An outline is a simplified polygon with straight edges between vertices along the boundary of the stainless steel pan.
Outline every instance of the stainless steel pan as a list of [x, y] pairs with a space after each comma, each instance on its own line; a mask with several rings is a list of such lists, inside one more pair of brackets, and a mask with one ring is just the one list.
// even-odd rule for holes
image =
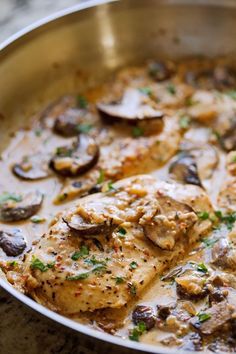
[[[191, 55], [204, 55], [213, 57], [219, 55], [234, 55], [236, 51], [236, 0], [128, 0], [107, 2], [103, 1], [90, 1], [59, 13], [33, 25], [15, 35], [0, 46], [0, 150], [8, 143], [9, 133], [26, 123], [28, 118], [36, 111], [39, 106], [62, 94], [70, 92], [77, 92], [83, 87], [91, 84], [90, 76], [93, 81], [99, 81], [122, 65], [141, 62], [149, 58], [166, 57], [178, 58]], [[86, 336], [107, 342], [105, 352], [118, 346], [123, 347], [122, 353], [138, 350], [155, 353], [172, 353], [171, 349], [163, 349], [129, 341], [96, 331], [59, 315], [43, 307], [17, 291], [2, 278], [0, 282], [1, 286], [18, 299], [43, 315]]]

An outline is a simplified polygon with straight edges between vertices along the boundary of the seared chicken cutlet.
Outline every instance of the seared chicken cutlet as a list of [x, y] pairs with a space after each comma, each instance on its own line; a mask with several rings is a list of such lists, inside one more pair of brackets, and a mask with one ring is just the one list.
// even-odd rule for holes
[[120, 308], [133, 299], [137, 298], [154, 277], [159, 274], [175, 259], [185, 252], [188, 246], [209, 230], [212, 221], [199, 219], [196, 215], [202, 211], [212, 212], [211, 204], [205, 192], [198, 186], [161, 182], [150, 176], [141, 175], [125, 179], [113, 184], [109, 184], [105, 192], [91, 195], [80, 199], [74, 207], [60, 214], [54, 224], [40, 240], [36, 246], [27, 257], [24, 270], [25, 287], [28, 293], [40, 302], [64, 314], [75, 314], [81, 311], [92, 311], [105, 308]]

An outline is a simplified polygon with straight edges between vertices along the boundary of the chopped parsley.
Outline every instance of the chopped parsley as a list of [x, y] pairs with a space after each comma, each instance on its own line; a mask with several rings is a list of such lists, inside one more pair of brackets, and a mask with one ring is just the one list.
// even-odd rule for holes
[[42, 129], [35, 129], [34, 132], [35, 136], [40, 137], [42, 134]]
[[199, 263], [197, 266], [197, 270], [204, 273], [208, 273], [208, 269], [204, 263]]
[[189, 107], [192, 106], [198, 102], [194, 101], [192, 97], [187, 97], [185, 101], [185, 105]]
[[54, 267], [55, 263], [55, 262], [44, 264], [40, 259], [36, 258], [33, 255], [31, 262], [31, 268], [34, 269], [38, 269], [42, 272], [46, 272], [49, 269]]
[[129, 266], [130, 266], [130, 269], [135, 269], [139, 266], [138, 265], [134, 260], [133, 262], [131, 262]]
[[18, 195], [5, 192], [0, 195], [0, 204], [2, 204], [10, 200], [13, 201], [17, 202], [21, 202], [23, 198], [21, 197], [23, 196]]
[[138, 137], [142, 136], [144, 134], [144, 130], [140, 127], [137, 126], [132, 129], [132, 133], [133, 137], [137, 138]]
[[88, 105], [88, 103], [85, 97], [81, 95], [78, 95], [77, 98], [77, 103], [78, 107], [82, 109], [86, 109]]
[[97, 259], [94, 255], [90, 258], [88, 258], [84, 260], [85, 263], [93, 265], [101, 265], [106, 266], [107, 262], [110, 259], [108, 258], [100, 260], [102, 259]]
[[117, 276], [115, 279], [116, 284], [119, 284], [124, 283], [124, 278], [122, 277]]
[[136, 326], [131, 330], [129, 335], [129, 339], [135, 341], [139, 341], [139, 337], [145, 332], [146, 332], [146, 324], [142, 321], [140, 321], [137, 326]]
[[228, 229], [230, 231], [231, 231], [236, 220], [236, 212], [234, 212], [230, 214], [223, 215], [223, 213], [219, 210], [220, 211], [215, 211], [215, 213], [216, 217], [220, 220], [219, 221], [224, 223]]
[[56, 155], [62, 157], [72, 157], [73, 151], [74, 153], [74, 149], [72, 149], [65, 147], [58, 147], [56, 150]]
[[88, 278], [90, 274], [98, 272], [106, 269], [106, 267], [105, 266], [101, 264], [96, 264], [98, 265], [95, 265], [92, 269], [87, 271], [83, 273], [78, 274], [73, 276], [67, 276], [66, 279], [69, 280], [81, 280], [86, 279]]
[[113, 182], [111, 181], [109, 182], [108, 183], [107, 188], [108, 186], [108, 191], [114, 191], [115, 189], [113, 185]]
[[233, 90], [226, 92], [227, 95], [233, 99], [236, 100], [236, 90]]
[[125, 236], [127, 232], [126, 229], [125, 229], [122, 227], [120, 227], [118, 231], [118, 232], [120, 236], [120, 237], [124, 237]]
[[204, 238], [200, 241], [205, 245], [206, 249], [207, 247], [211, 247], [219, 240], [217, 239]]
[[99, 176], [97, 180], [97, 184], [100, 184], [104, 182], [105, 174], [104, 175], [104, 170], [100, 170], [100, 172]]
[[91, 124], [81, 124], [77, 125], [77, 128], [80, 133], [88, 133], [93, 127], [93, 125]]
[[11, 261], [7, 262], [7, 265], [11, 267], [15, 267], [18, 266], [18, 262], [16, 261]]
[[232, 163], [236, 163], [236, 155], [234, 156], [233, 156], [231, 161]]
[[197, 214], [199, 219], [204, 220], [210, 219], [209, 218], [209, 213], [206, 211], [201, 211], [203, 212], [198, 212]]
[[184, 129], [188, 129], [190, 125], [191, 120], [189, 116], [184, 115], [184, 116], [181, 117], [179, 121], [180, 128]]
[[168, 83], [167, 90], [171, 95], [175, 95], [176, 93], [176, 88], [174, 84], [170, 83], [169, 85]]
[[75, 261], [88, 255], [89, 255], [89, 248], [87, 246], [83, 245], [82, 245], [79, 251], [74, 252], [72, 256], [71, 255], [71, 259]]
[[47, 220], [43, 217], [41, 217], [37, 215], [35, 215], [31, 217], [30, 220], [32, 223], [36, 223], [36, 224], [45, 222]]
[[141, 87], [143, 88], [139, 88], [139, 91], [144, 94], [149, 95], [153, 94], [152, 93], [152, 92], [151, 88], [147, 87]]
[[211, 318], [211, 315], [207, 313], [202, 312], [197, 314], [199, 321], [200, 323], [201, 321], [201, 323], [206, 321], [207, 320]]
[[136, 296], [137, 292], [137, 289], [135, 284], [133, 283], [128, 283], [129, 290], [131, 295], [134, 296]]

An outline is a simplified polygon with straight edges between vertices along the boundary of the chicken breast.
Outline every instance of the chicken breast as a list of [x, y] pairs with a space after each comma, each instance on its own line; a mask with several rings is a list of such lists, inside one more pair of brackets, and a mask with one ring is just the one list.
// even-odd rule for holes
[[119, 181], [113, 185], [109, 184], [106, 191], [80, 199], [74, 207], [58, 216], [54, 224], [27, 257], [24, 270], [25, 287], [28, 293], [39, 302], [64, 314], [75, 314], [81, 311], [91, 311], [107, 308], [120, 308], [130, 301], [137, 298], [154, 277], [159, 274], [181, 255], [185, 252], [189, 245], [205, 234], [211, 225], [210, 220], [204, 221], [197, 217], [197, 213], [202, 211], [213, 212], [209, 199], [203, 190], [197, 186], [173, 184], [159, 181], [150, 176], [141, 175]]

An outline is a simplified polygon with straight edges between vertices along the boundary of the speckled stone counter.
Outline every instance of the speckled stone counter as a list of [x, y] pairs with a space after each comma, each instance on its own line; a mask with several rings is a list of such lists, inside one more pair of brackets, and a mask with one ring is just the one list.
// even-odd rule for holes
[[[109, 345], [101, 344], [94, 340], [80, 335], [56, 324], [42, 317], [23, 305], [8, 294], [4, 290], [0, 289], [0, 354], [52, 354], [56, 353], [67, 354], [105, 354], [111, 351]], [[15, 32], [37, 20], [54, 12], [73, 5], [79, 2], [75, 0], [0, 0], [0, 42], [1, 42]], [[112, 348], [112, 353], [116, 354], [117, 351]], [[121, 354], [129, 352], [123, 349]]]

